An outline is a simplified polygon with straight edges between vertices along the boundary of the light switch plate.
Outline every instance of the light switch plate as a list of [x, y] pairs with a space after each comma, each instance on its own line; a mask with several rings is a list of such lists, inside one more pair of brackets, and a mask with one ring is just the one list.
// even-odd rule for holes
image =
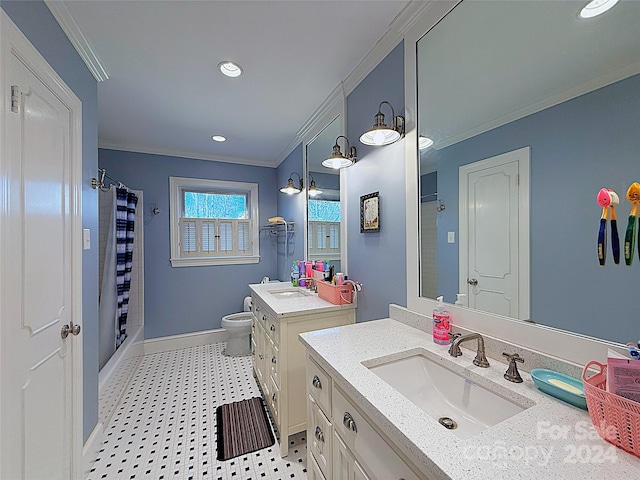
[[449, 231], [448, 234], [448, 240], [447, 238], [449, 244], [455, 243], [455, 232], [453, 231]]
[[90, 248], [90, 229], [83, 229], [83, 249], [85, 250], [89, 250]]

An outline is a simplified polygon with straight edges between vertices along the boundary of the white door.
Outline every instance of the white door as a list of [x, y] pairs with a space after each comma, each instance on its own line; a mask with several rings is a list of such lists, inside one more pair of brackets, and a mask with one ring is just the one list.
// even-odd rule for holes
[[[82, 417], [81, 336], [77, 335], [81, 316], [80, 184], [81, 172], [80, 127], [81, 103], [2, 12], [1, 36], [3, 105], [0, 201], [1, 290], [0, 305], [2, 314], [1, 329], [2, 346], [0, 368], [1, 389], [0, 456], [0, 479], [60, 479], [79, 478], [82, 443]], [[63, 339], [62, 331], [65, 327], [74, 330]]]
[[460, 292], [467, 294], [468, 306], [483, 311], [525, 320], [529, 318], [529, 204], [528, 196], [529, 147], [459, 167], [460, 191]]

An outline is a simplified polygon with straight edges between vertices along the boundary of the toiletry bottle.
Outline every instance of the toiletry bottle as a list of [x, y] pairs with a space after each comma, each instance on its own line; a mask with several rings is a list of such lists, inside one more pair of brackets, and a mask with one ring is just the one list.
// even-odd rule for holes
[[467, 295], [462, 293], [457, 293], [456, 296], [457, 297], [455, 302], [454, 305], [459, 306], [464, 306], [464, 304], [462, 300], [461, 301], [461, 297], [465, 297]]
[[[298, 263], [299, 274], [299, 278], [301, 278], [305, 277], [305, 262], [303, 261], [297, 261]], [[304, 280], [299, 280], [298, 283], [299, 286], [306, 286], [306, 281]]]
[[297, 263], [294, 261], [293, 265], [291, 269], [291, 277], [292, 285], [295, 287], [299, 286], [298, 285], [299, 272]]
[[443, 297], [440, 295], [437, 299], [439, 303], [436, 309], [433, 310], [433, 332], [432, 330], [433, 341], [437, 344], [444, 345], [448, 345], [451, 341], [449, 337], [450, 325], [450, 316], [448, 311], [444, 308], [443, 301]]

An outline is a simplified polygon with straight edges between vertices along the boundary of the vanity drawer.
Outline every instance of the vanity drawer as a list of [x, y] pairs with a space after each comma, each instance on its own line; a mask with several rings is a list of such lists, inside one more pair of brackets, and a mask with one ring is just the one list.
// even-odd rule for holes
[[274, 343], [279, 344], [280, 342], [280, 326], [279, 322], [275, 316], [269, 314], [267, 329], [267, 333]]
[[310, 413], [307, 444], [325, 479], [331, 479], [331, 463], [333, 432], [332, 425], [320, 408], [311, 396], [309, 396]]
[[308, 356], [306, 374], [307, 388], [309, 393], [318, 404], [323, 411], [327, 414], [331, 414], [331, 394], [332, 386], [330, 378], [319, 365]]
[[413, 472], [392, 448], [377, 432], [368, 422], [365, 418], [337, 387], [333, 392], [332, 416], [334, 423], [334, 428], [347, 447], [362, 464], [372, 480], [378, 479], [383, 480], [403, 478], [405, 480], [421, 480], [418, 476]]
[[273, 343], [269, 341], [270, 347], [270, 353], [268, 357], [268, 361], [269, 369], [271, 375], [276, 386], [280, 387], [280, 369], [281, 371], [280, 362], [280, 358], [279, 347]]
[[271, 377], [270, 382], [270, 391], [267, 398], [267, 401], [270, 407], [270, 409], [274, 418], [274, 422], [277, 426], [279, 431], [281, 427], [280, 422], [280, 412], [279, 408], [280, 392], [278, 386], [274, 383]]

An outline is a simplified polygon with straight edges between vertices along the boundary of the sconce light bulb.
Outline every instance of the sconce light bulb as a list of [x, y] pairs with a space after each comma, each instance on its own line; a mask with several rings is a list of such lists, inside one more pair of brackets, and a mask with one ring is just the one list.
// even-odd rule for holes
[[382, 145], [385, 141], [385, 135], [382, 130], [378, 130], [373, 134], [372, 139], [374, 144], [377, 145]]
[[332, 168], [337, 169], [339, 169], [341, 165], [341, 162], [339, 158], [335, 158], [333, 161], [332, 166]]

